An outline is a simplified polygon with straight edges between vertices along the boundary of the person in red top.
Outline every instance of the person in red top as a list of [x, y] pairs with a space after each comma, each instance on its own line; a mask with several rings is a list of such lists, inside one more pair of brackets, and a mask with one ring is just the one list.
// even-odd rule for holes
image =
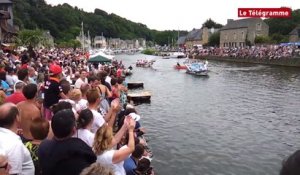
[[24, 82], [20, 81], [16, 83], [15, 88], [15, 92], [11, 95], [6, 97], [5, 102], [10, 102], [15, 104], [19, 104], [18, 103], [26, 100], [26, 99], [22, 92], [23, 88], [26, 84]]
[[121, 67], [120, 66], [117, 70], [117, 76], [118, 78], [122, 76], [123, 71]]
[[49, 79], [45, 82], [44, 89], [44, 103], [43, 101], [44, 110], [43, 114], [46, 119], [51, 120], [53, 114], [52, 113], [50, 109], [51, 106], [57, 103], [58, 103], [59, 99], [67, 99], [67, 97], [63, 92], [59, 82], [60, 82], [61, 72], [62, 74], [62, 69], [59, 65], [53, 64], [49, 67], [50, 75]]

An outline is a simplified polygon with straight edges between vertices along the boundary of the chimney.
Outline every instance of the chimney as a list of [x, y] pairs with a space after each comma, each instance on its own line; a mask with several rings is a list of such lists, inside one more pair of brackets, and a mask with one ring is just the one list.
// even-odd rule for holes
[[233, 19], [227, 19], [227, 24], [234, 21]]

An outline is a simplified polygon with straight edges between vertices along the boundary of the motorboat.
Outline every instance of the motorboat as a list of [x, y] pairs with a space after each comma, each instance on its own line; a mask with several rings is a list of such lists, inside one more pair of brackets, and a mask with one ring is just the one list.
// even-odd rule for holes
[[181, 52], [170, 52], [167, 54], [162, 56], [163, 59], [178, 58], [186, 58], [187, 56], [185, 53]]
[[187, 69], [186, 73], [199, 76], [208, 76], [208, 71], [207, 64], [208, 66], [208, 61], [203, 62], [205, 63], [200, 62], [188, 63], [185, 64], [187, 68]]
[[170, 56], [177, 58], [186, 58], [186, 54], [182, 52], [175, 52]]

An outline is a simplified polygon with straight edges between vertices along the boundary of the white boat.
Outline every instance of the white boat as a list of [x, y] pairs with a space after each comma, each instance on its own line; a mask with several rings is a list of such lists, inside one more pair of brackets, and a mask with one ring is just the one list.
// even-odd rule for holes
[[163, 59], [176, 58], [186, 58], [187, 56], [185, 53], [181, 52], [170, 52], [165, 56], [163, 56]]
[[206, 60], [204, 63], [200, 62], [188, 63], [185, 64], [187, 68], [187, 69], [186, 73], [199, 76], [208, 76], [208, 69], [207, 67], [208, 63]]
[[176, 58], [186, 58], [186, 54], [182, 52], [175, 52], [170, 56], [172, 56]]

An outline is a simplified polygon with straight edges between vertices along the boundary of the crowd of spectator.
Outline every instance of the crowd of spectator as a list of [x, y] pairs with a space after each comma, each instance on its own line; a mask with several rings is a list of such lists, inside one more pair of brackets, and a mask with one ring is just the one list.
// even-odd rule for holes
[[215, 47], [199, 48], [195, 48], [190, 51], [190, 55], [193, 56], [211, 56], [226, 57], [243, 58], [247, 58], [268, 59], [285, 59], [289, 58], [300, 57], [300, 48], [297, 46], [287, 46], [273, 45], [271, 46], [257, 46], [234, 48], [230, 48], [226, 47], [222, 48]]
[[25, 51], [20, 53], [12, 51], [0, 54], [0, 175], [12, 174], [37, 175], [90, 175], [94, 174], [113, 175], [129, 175], [154, 174], [150, 162], [152, 155], [144, 138], [145, 129], [141, 124], [141, 117], [135, 108], [127, 102], [127, 93], [126, 80], [123, 73], [124, 65], [116, 60], [112, 60], [112, 64], [88, 64], [89, 55], [79, 50], [63, 49], [43, 50], [29, 52]]

